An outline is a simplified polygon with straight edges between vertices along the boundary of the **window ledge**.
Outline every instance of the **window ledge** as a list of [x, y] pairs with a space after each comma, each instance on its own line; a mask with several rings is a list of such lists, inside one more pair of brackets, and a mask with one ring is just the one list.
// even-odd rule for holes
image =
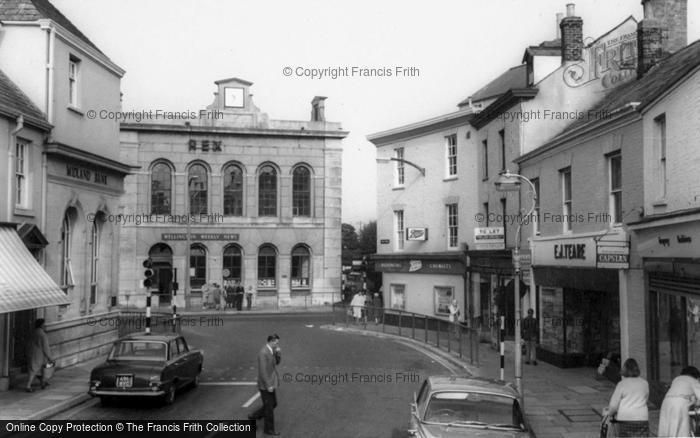
[[489, 177], [483, 177], [482, 180], [482, 182], [488, 181], [489, 179]]
[[666, 207], [668, 204], [666, 199], [660, 199], [653, 202], [652, 203], [652, 207]]
[[84, 116], [84, 112], [77, 107], [72, 105], [68, 105], [67, 108], [69, 110], [81, 116]]
[[458, 176], [456, 175], [452, 175], [454, 176], [448, 176], [443, 179], [443, 181], [447, 182], [448, 181], [453, 181], [458, 180]]
[[405, 186], [395, 186], [391, 189], [394, 190], [404, 190], [405, 188]]
[[15, 206], [14, 211], [14, 215], [28, 217], [34, 217], [37, 215], [36, 214], [33, 209], [20, 206]]

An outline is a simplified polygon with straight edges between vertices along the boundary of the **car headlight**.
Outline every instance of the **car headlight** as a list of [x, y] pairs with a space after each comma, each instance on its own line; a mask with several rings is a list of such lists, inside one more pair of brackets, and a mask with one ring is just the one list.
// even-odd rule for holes
[[150, 386], [152, 390], [156, 391], [161, 384], [160, 375], [154, 375], [149, 378], [149, 386]]

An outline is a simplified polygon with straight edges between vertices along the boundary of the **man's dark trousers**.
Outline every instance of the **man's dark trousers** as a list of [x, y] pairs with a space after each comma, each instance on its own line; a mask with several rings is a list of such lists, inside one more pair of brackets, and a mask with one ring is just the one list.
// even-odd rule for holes
[[276, 391], [270, 392], [266, 390], [260, 390], [261, 398], [263, 404], [252, 416], [257, 419], [264, 418], [264, 433], [272, 432], [275, 430], [274, 425], [274, 408], [277, 406]]

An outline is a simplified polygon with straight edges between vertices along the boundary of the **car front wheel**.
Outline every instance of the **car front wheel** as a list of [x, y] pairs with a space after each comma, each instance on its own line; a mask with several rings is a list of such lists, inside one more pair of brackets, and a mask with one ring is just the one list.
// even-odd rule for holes
[[175, 384], [174, 383], [169, 386], [169, 387], [164, 398], [164, 401], [166, 405], [171, 405], [173, 404], [175, 400], [176, 390]]

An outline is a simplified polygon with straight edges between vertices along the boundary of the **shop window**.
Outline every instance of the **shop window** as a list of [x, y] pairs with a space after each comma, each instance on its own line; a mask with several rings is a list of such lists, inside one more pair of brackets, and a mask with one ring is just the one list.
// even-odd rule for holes
[[401, 284], [390, 284], [390, 290], [391, 308], [401, 310], [405, 310], [406, 306], [405, 295], [405, 285]]
[[293, 188], [292, 193], [292, 210], [293, 216], [311, 216], [311, 177], [309, 169], [303, 166], [297, 166], [293, 172], [293, 179], [292, 184]]
[[276, 280], [276, 251], [271, 245], [265, 245], [260, 248], [258, 255], [258, 288], [266, 288], [273, 289], [277, 287]]
[[667, 384], [679, 375], [683, 367], [690, 365], [696, 365], [700, 360], [700, 309], [700, 299], [682, 295], [651, 290], [650, 302], [652, 362], [652, 379]]
[[404, 160], [404, 148], [395, 148], [395, 159], [396, 157], [395, 166], [395, 187], [403, 187], [405, 182], [405, 168], [403, 160]]
[[455, 134], [445, 137], [446, 149], [446, 175], [448, 178], [457, 176], [457, 138], [456, 134]]
[[208, 173], [206, 168], [200, 164], [195, 164], [190, 167], [188, 177], [188, 181], [190, 208], [190, 214], [197, 216], [201, 214], [207, 214], [208, 186]]
[[224, 216], [243, 216], [243, 172], [239, 166], [235, 165], [228, 165], [224, 171]]
[[437, 315], [449, 315], [449, 307], [454, 297], [454, 288], [446, 286], [434, 286], [434, 305], [435, 303], [434, 313]]
[[310, 287], [310, 264], [311, 260], [309, 250], [302, 246], [298, 246], [292, 251], [291, 270], [291, 287], [303, 289]]
[[171, 201], [172, 193], [171, 188], [172, 184], [171, 167], [167, 164], [162, 162], [154, 164], [151, 170], [151, 214], [171, 214]]
[[541, 346], [545, 349], [554, 352], [564, 353], [563, 306], [563, 294], [562, 289], [554, 288], [548, 288], [542, 287], [541, 292]]
[[274, 167], [267, 165], [261, 168], [259, 174], [259, 216], [277, 216], [277, 173]]
[[236, 245], [229, 245], [224, 248], [223, 255], [223, 266], [222, 275], [224, 280], [232, 280], [239, 281], [241, 280], [242, 264], [242, 254], [240, 248]]
[[196, 244], [191, 246], [190, 253], [190, 289], [200, 289], [206, 282], [206, 249], [200, 245]]

